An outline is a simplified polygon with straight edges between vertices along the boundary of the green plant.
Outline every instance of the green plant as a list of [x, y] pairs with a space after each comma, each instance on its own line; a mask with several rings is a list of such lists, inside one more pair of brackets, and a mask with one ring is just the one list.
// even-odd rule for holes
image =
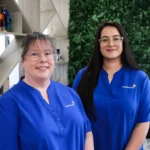
[[[92, 0], [70, 0], [70, 16], [68, 32], [69, 40], [69, 55], [68, 76], [69, 84], [71, 85], [76, 74], [78, 70], [87, 65], [89, 61], [94, 44], [94, 40], [95, 34], [99, 26], [102, 22], [109, 21], [114, 21], [119, 23], [123, 25], [127, 32], [129, 39], [131, 49], [137, 62], [141, 67], [144, 70], [150, 75], [150, 45], [149, 47], [150, 39], [150, 7], [145, 7], [145, 2], [144, 4], [139, 0], [96, 0], [90, 1]], [[145, 0], [150, 3], [150, 0]]]

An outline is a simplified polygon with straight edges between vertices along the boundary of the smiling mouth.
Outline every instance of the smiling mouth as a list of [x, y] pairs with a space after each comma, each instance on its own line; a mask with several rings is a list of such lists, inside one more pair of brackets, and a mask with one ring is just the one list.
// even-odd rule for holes
[[105, 51], [115, 51], [115, 49], [108, 49]]
[[36, 69], [45, 69], [50, 68], [46, 66], [42, 66], [40, 67], [36, 67]]

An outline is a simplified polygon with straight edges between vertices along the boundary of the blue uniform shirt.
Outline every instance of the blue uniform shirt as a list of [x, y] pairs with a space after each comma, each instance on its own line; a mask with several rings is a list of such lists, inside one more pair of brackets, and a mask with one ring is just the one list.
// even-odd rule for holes
[[[134, 70], [130, 68], [122, 67], [119, 71], [114, 74], [113, 80], [109, 84], [107, 72], [103, 68], [99, 76], [98, 82], [96, 87], [94, 91], [94, 103], [95, 111], [97, 119], [95, 120], [90, 117], [94, 139], [95, 150], [124, 150], [129, 140], [131, 135], [134, 128], [137, 123], [148, 122], [150, 119], [150, 84], [148, 76], [144, 72], [140, 70]], [[73, 88], [76, 89], [81, 79], [84, 69], [83, 69], [78, 72], [73, 84]], [[143, 149], [141, 146], [141, 150]]]
[[86, 137], [86, 132], [90, 131], [90, 123], [86, 116], [81, 102], [79, 97], [74, 90], [70, 88], [57, 82], [51, 81], [51, 83], [47, 90], [49, 99], [50, 99], [50, 105], [44, 100], [39, 91], [22, 81], [21, 80], [18, 84], [13, 87], [7, 92], [0, 97], [0, 150], [84, 150], [85, 141]]

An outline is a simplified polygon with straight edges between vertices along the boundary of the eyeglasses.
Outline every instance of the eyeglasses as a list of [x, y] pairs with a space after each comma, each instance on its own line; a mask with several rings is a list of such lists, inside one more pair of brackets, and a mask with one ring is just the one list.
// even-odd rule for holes
[[41, 56], [42, 55], [40, 54], [45, 54], [44, 55], [47, 60], [49, 60], [53, 58], [54, 50], [45, 50], [41, 53], [40, 52], [39, 50], [31, 50], [27, 52], [26, 55], [28, 55], [30, 60], [33, 61], [38, 61]]
[[[110, 42], [111, 39], [108, 37], [102, 37], [102, 38], [97, 41], [99, 41], [101, 46], [107, 46]], [[118, 35], [117, 36], [113, 36], [112, 39], [114, 45], [116, 45], [121, 44], [119, 43], [123, 41], [123, 37], [122, 37]]]

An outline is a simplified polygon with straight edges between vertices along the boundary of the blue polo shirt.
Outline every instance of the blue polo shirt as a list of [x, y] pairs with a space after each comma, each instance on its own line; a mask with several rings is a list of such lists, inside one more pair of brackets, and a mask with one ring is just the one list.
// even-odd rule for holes
[[[134, 128], [137, 123], [148, 122], [150, 121], [150, 84], [148, 76], [144, 72], [140, 70], [135, 70], [127, 67], [123, 67], [114, 74], [113, 80], [109, 84], [108, 78], [108, 74], [104, 69], [100, 72], [98, 82], [93, 95], [94, 99], [94, 103], [95, 111], [97, 119], [95, 121], [90, 115], [89, 117], [91, 121], [93, 134], [94, 138], [94, 142], [95, 150], [124, 150], [129, 140], [131, 135]], [[85, 68], [79, 71], [75, 79], [73, 84], [73, 88], [76, 89], [80, 81]], [[143, 149], [141, 145], [141, 150]]]
[[79, 97], [74, 90], [64, 85], [57, 82], [51, 81], [51, 83], [47, 90], [49, 99], [50, 99], [50, 104], [46, 103], [39, 91], [22, 81], [13, 87], [7, 92], [0, 97], [0, 150], [84, 150], [85, 141], [86, 137], [86, 132], [91, 131], [90, 123], [86, 116], [81, 102]]

